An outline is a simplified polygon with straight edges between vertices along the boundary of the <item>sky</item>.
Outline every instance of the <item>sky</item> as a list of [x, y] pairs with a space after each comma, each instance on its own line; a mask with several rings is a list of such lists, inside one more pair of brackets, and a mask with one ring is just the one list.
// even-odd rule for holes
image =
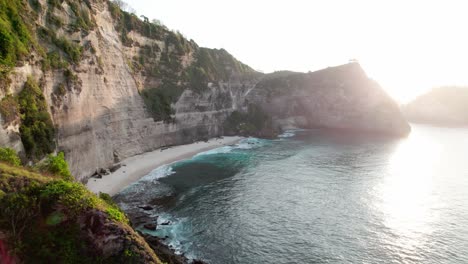
[[468, 85], [468, 1], [392, 0], [247, 0], [227, 1], [223, 0], [125, 0], [139, 15], [144, 15], [151, 19], [158, 19], [171, 29], [178, 30], [185, 36], [196, 41], [200, 46], [212, 48], [224, 48], [238, 59], [255, 69], [266, 73], [278, 70], [288, 70], [305, 72], [347, 63], [351, 59], [357, 59], [370, 78], [376, 80], [397, 102], [404, 103], [434, 87], [444, 85]]

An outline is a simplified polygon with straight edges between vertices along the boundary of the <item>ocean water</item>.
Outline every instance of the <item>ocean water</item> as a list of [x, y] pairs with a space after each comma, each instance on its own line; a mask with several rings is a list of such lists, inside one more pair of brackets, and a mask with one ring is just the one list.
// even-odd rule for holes
[[247, 139], [234, 146], [227, 146], [199, 154], [193, 158], [159, 168], [119, 194], [118, 199], [125, 210], [134, 210], [137, 204], [143, 204], [160, 197], [165, 197], [151, 214], [160, 216], [158, 222], [171, 221], [170, 225], [160, 227], [153, 235], [168, 236], [167, 243], [189, 257], [202, 259], [211, 263], [468, 263], [468, 129], [440, 128], [413, 124], [413, 131], [408, 138], [400, 139], [317, 130], [305, 130], [289, 131], [275, 140]]

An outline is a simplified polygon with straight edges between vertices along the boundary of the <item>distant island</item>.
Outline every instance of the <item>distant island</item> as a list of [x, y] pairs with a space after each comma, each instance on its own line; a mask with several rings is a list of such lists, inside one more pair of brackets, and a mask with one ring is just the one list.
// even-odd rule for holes
[[427, 93], [420, 96], [411, 102], [403, 106], [402, 110], [408, 121], [419, 123], [424, 123], [442, 126], [468, 126], [468, 87], [456, 86], [444, 86], [435, 88]]

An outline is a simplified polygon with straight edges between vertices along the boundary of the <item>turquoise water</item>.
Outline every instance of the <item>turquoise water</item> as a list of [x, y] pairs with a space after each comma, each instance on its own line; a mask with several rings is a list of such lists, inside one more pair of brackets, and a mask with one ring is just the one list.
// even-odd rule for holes
[[367, 135], [353, 135], [322, 130], [292, 131], [275, 140], [248, 139], [235, 146], [224, 147], [200, 154], [191, 159], [159, 168], [121, 193], [119, 199], [124, 209], [130, 210], [157, 197], [172, 195], [170, 199], [151, 214], [159, 216], [159, 223], [170, 219], [171, 225], [161, 227], [153, 235], [168, 236], [167, 242], [190, 257], [203, 259], [210, 263], [468, 263], [468, 129], [452, 129], [413, 125], [413, 131], [407, 139], [392, 139]]

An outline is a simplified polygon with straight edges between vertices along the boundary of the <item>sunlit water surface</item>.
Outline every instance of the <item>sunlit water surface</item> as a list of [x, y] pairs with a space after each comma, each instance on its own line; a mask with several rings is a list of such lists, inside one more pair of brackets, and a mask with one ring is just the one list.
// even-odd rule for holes
[[175, 194], [175, 198], [152, 214], [159, 215], [159, 222], [169, 219], [173, 222], [152, 234], [169, 237], [168, 243], [191, 257], [203, 259], [211, 263], [468, 263], [468, 129], [454, 129], [417, 125], [413, 125], [413, 131], [407, 139], [394, 139], [364, 135], [352, 135], [319, 130], [295, 131], [275, 140], [248, 139], [235, 146], [224, 147], [200, 154], [193, 158], [160, 168], [125, 190], [118, 197], [122, 206], [127, 209], [164, 195]]

